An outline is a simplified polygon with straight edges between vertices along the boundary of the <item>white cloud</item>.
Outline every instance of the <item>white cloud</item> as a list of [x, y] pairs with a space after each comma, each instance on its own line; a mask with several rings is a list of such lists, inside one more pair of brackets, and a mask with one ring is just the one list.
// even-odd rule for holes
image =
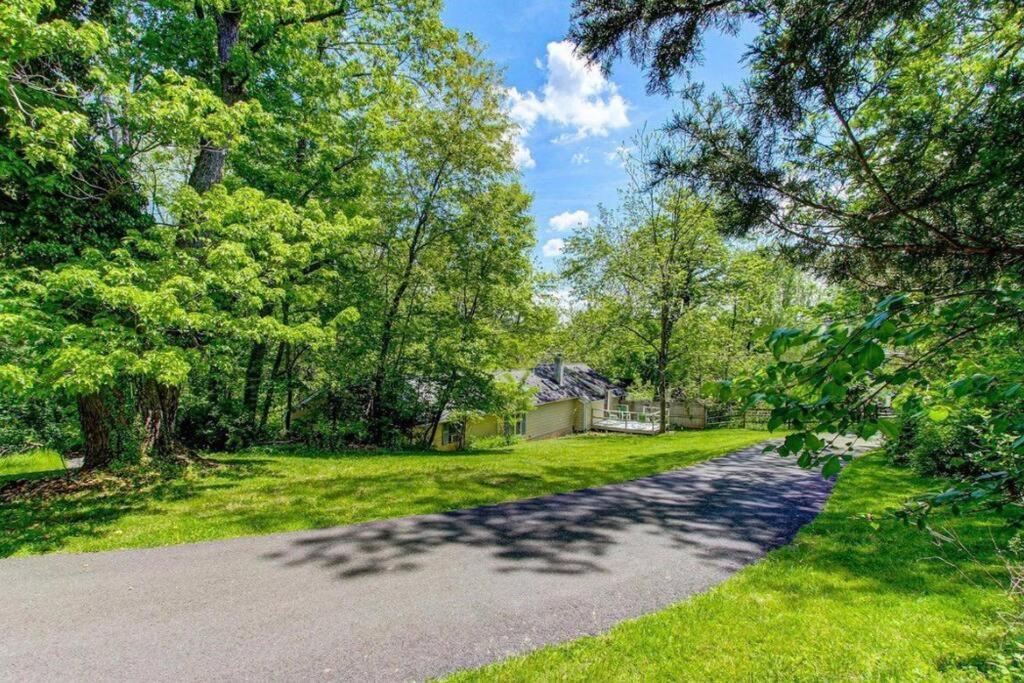
[[606, 161], [609, 163], [613, 163], [617, 162], [624, 167], [633, 151], [633, 147], [623, 145], [619, 145], [613, 150], [605, 154]]
[[527, 132], [523, 127], [517, 124], [514, 124], [506, 130], [503, 141], [511, 147], [511, 153], [512, 161], [518, 169], [523, 169], [534, 168], [536, 163], [532, 156], [530, 149], [525, 145], [525, 139]]
[[522, 127], [517, 125], [509, 135], [513, 150], [513, 162], [519, 169], [533, 168], [537, 165], [533, 158], [530, 150], [526, 145], [524, 139], [527, 132]]
[[590, 158], [586, 153], [582, 152], [578, 152], [573, 155], [570, 162], [574, 165], [584, 165], [590, 163]]
[[558, 232], [566, 232], [578, 227], [586, 227], [589, 223], [590, 216], [587, 211], [581, 210], [570, 212], [564, 212], [550, 218], [548, 223], [550, 228]]
[[564, 240], [558, 238], [554, 238], [547, 241], [542, 248], [542, 253], [548, 257], [554, 257], [560, 255], [564, 248]]
[[571, 319], [574, 312], [582, 307], [583, 301], [577, 298], [570, 288], [559, 288], [551, 293], [551, 300], [556, 308], [557, 314], [562, 322], [567, 322]]
[[588, 62], [575, 54], [575, 46], [569, 40], [547, 44], [546, 64], [541, 65], [547, 73], [547, 80], [538, 94], [533, 91], [520, 92], [514, 87], [508, 89], [509, 116], [527, 132], [541, 119], [570, 130], [553, 139], [556, 144], [578, 141], [592, 136], [605, 137], [612, 131], [629, 125], [628, 104], [618, 92], [618, 86], [606, 78], [598, 66]]

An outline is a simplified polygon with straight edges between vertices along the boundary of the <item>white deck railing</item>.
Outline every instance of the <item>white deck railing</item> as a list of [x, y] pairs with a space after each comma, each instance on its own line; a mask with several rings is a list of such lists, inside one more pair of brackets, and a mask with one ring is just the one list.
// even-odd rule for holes
[[605, 422], [611, 422], [620, 423], [627, 426], [629, 423], [640, 424], [659, 424], [661, 414], [659, 410], [646, 410], [638, 412], [632, 412], [625, 410], [597, 408], [592, 408], [592, 423]]

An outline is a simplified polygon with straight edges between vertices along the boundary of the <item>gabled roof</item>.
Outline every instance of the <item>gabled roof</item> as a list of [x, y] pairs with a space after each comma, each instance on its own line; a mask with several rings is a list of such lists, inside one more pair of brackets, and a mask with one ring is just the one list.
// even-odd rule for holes
[[589, 400], [603, 400], [609, 390], [616, 396], [624, 396], [626, 392], [607, 378], [585, 364], [579, 363], [567, 363], [563, 365], [563, 380], [561, 384], [557, 383], [555, 363], [540, 364], [529, 371], [515, 371], [516, 376], [522, 378], [525, 374], [524, 385], [537, 389], [533, 402], [538, 405], [574, 398]]

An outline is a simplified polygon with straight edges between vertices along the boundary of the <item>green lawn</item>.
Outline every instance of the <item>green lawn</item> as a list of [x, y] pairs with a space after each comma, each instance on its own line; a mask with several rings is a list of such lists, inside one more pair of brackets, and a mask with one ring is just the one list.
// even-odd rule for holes
[[[973, 559], [951, 546], [935, 547], [927, 534], [890, 519], [876, 519], [877, 529], [859, 515], [865, 512], [881, 513], [909, 497], [938, 485], [886, 465], [877, 454], [856, 461], [842, 475], [825, 511], [801, 532], [793, 545], [777, 550], [713, 590], [665, 610], [623, 624], [604, 635], [549, 648], [493, 666], [456, 675], [454, 681], [504, 681], [567, 680], [573, 681], [650, 680], [663, 681], [980, 680], [986, 659], [999, 648], [1003, 629], [998, 616], [1009, 604], [999, 583], [1008, 577], [993, 544], [1005, 533], [994, 515], [943, 522], [970, 550]], [[958, 562], [961, 572], [937, 557]]]
[[40, 449], [27, 452], [4, 456], [0, 456], [0, 484], [12, 481], [37, 478], [65, 473], [65, 466], [62, 458], [56, 451]]
[[48, 497], [17, 498], [0, 502], [0, 557], [58, 551], [73, 552], [153, 546], [351, 523], [381, 518], [456, 509], [622, 481], [693, 464], [764, 440], [769, 435], [762, 431], [722, 430], [673, 433], [659, 436], [589, 435], [523, 443], [504, 449], [459, 453], [375, 453], [259, 452], [212, 456], [222, 467], [193, 467], [172, 477], [131, 478], [104, 476], [85, 490]]

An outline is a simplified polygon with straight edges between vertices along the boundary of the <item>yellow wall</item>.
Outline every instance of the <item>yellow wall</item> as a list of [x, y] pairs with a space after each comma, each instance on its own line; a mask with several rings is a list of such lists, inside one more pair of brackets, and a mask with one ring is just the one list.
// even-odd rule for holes
[[603, 401], [593, 402], [582, 400], [578, 400], [574, 407], [574, 416], [573, 427], [574, 431], [579, 432], [589, 431], [593, 407], [603, 407]]
[[[581, 415], [583, 410], [581, 402], [577, 398], [541, 405], [528, 412], [526, 416], [526, 439], [552, 438], [569, 434], [574, 431], [582, 431]], [[467, 437], [469, 440], [500, 434], [502, 426], [496, 416], [489, 415], [470, 420], [467, 427]], [[440, 450], [453, 450], [457, 444], [442, 445], [442, 426], [439, 425], [433, 440], [433, 448]]]
[[526, 439], [550, 438], [572, 433], [575, 413], [579, 402], [576, 398], [542, 405], [527, 413], [526, 420]]
[[[477, 418], [471, 419], [467, 426], [467, 439], [471, 440], [484, 437], [497, 435], [499, 433], [497, 416], [487, 415]], [[454, 450], [458, 445], [454, 443], [452, 444], [442, 445], [442, 441], [443, 429], [442, 425], [438, 425], [432, 445], [434, 449], [441, 450]]]
[[498, 420], [496, 416], [487, 415], [470, 421], [467, 428], [467, 438], [471, 440], [473, 439], [497, 435], [499, 432]]

